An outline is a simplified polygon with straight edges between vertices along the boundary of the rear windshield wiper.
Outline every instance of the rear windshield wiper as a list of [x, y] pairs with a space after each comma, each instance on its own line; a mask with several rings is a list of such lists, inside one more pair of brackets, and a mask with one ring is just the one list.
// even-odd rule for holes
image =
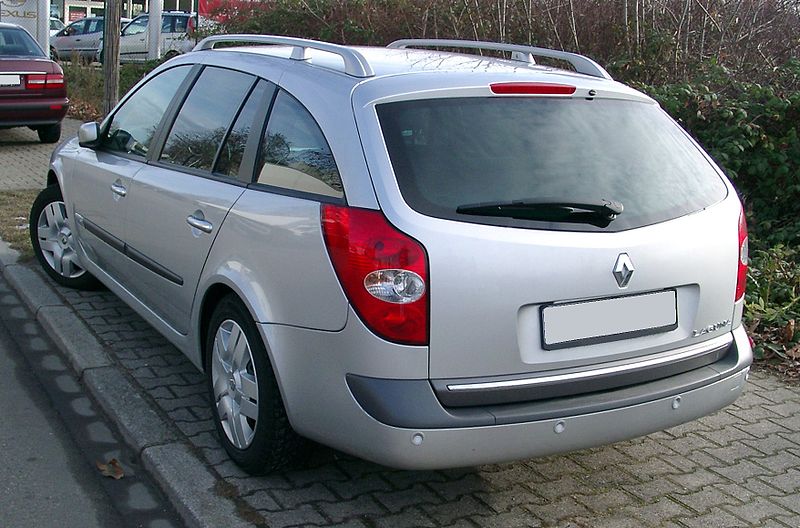
[[619, 215], [623, 212], [623, 204], [617, 201], [605, 199], [585, 201], [571, 201], [541, 198], [535, 199], [489, 202], [459, 205], [455, 211], [460, 214], [503, 217], [554, 222], [572, 222], [585, 223], [605, 227]]

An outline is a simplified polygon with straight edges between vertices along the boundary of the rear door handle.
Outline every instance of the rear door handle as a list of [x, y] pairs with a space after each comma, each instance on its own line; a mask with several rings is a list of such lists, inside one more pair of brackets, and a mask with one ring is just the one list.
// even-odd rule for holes
[[213, 224], [203, 219], [198, 218], [193, 215], [189, 215], [187, 218], [187, 222], [190, 226], [206, 233], [211, 233], [213, 229]]
[[121, 197], [125, 197], [127, 195], [127, 191], [126, 187], [120, 184], [116, 183], [115, 183], [110, 186], [113, 193]]

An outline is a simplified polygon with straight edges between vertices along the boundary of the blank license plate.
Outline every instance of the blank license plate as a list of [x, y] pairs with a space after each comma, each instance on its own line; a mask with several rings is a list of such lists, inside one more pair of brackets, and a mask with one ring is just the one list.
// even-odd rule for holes
[[548, 350], [593, 344], [618, 340], [668, 331], [677, 328], [677, 298], [675, 289], [653, 293], [613, 298], [603, 300], [551, 305], [543, 307], [541, 313], [542, 320], [543, 348]]
[[20, 86], [20, 75], [7, 75], [0, 74], [0, 86]]

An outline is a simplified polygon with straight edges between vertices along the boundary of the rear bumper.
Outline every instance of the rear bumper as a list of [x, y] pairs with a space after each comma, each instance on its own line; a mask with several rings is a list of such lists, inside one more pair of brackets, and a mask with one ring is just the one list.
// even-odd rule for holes
[[[261, 324], [262, 333], [269, 347], [291, 423], [298, 433], [338, 449], [381, 464], [406, 469], [430, 469], [479, 465], [542, 456], [601, 445], [651, 433], [707, 415], [733, 402], [742, 393], [753, 355], [747, 337], [742, 327], [732, 331], [733, 341], [726, 355], [717, 362], [672, 377], [628, 387], [586, 395], [531, 402], [525, 404], [456, 408], [442, 407], [427, 379], [390, 380], [372, 375], [352, 375], [362, 367], [374, 374], [377, 367], [362, 359], [352, 364], [353, 348], [341, 348], [353, 344], [353, 334], [361, 334], [359, 318], [351, 316], [344, 331], [332, 333]], [[395, 365], [401, 371], [417, 361], [417, 347], [397, 347]], [[376, 339], [376, 357], [381, 357], [387, 344]]]
[[63, 120], [69, 108], [69, 98], [55, 98], [41, 99], [34, 102], [0, 101], [0, 124], [1, 128], [24, 126], [40, 126], [57, 124]]

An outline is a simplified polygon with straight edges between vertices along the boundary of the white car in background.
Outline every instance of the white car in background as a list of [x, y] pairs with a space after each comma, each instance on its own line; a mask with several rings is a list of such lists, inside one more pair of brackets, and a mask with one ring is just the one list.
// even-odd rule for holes
[[[170, 58], [191, 51], [196, 43], [190, 36], [196, 26], [196, 14], [180, 11], [169, 11], [162, 13], [160, 56]], [[124, 26], [120, 38], [120, 62], [124, 63], [137, 62], [145, 62], [148, 58], [148, 34], [149, 14], [141, 14]], [[97, 59], [102, 62], [102, 39]]]
[[65, 27], [64, 23], [58, 18], [54, 17], [50, 17], [49, 22], [49, 34], [51, 38]]
[[[95, 60], [102, 41], [104, 29], [104, 17], [87, 17], [71, 23], [50, 37], [50, 49], [52, 58], [60, 60], [71, 60], [74, 54], [82, 60], [89, 61]], [[122, 26], [131, 21], [131, 19], [122, 17], [121, 22]]]

